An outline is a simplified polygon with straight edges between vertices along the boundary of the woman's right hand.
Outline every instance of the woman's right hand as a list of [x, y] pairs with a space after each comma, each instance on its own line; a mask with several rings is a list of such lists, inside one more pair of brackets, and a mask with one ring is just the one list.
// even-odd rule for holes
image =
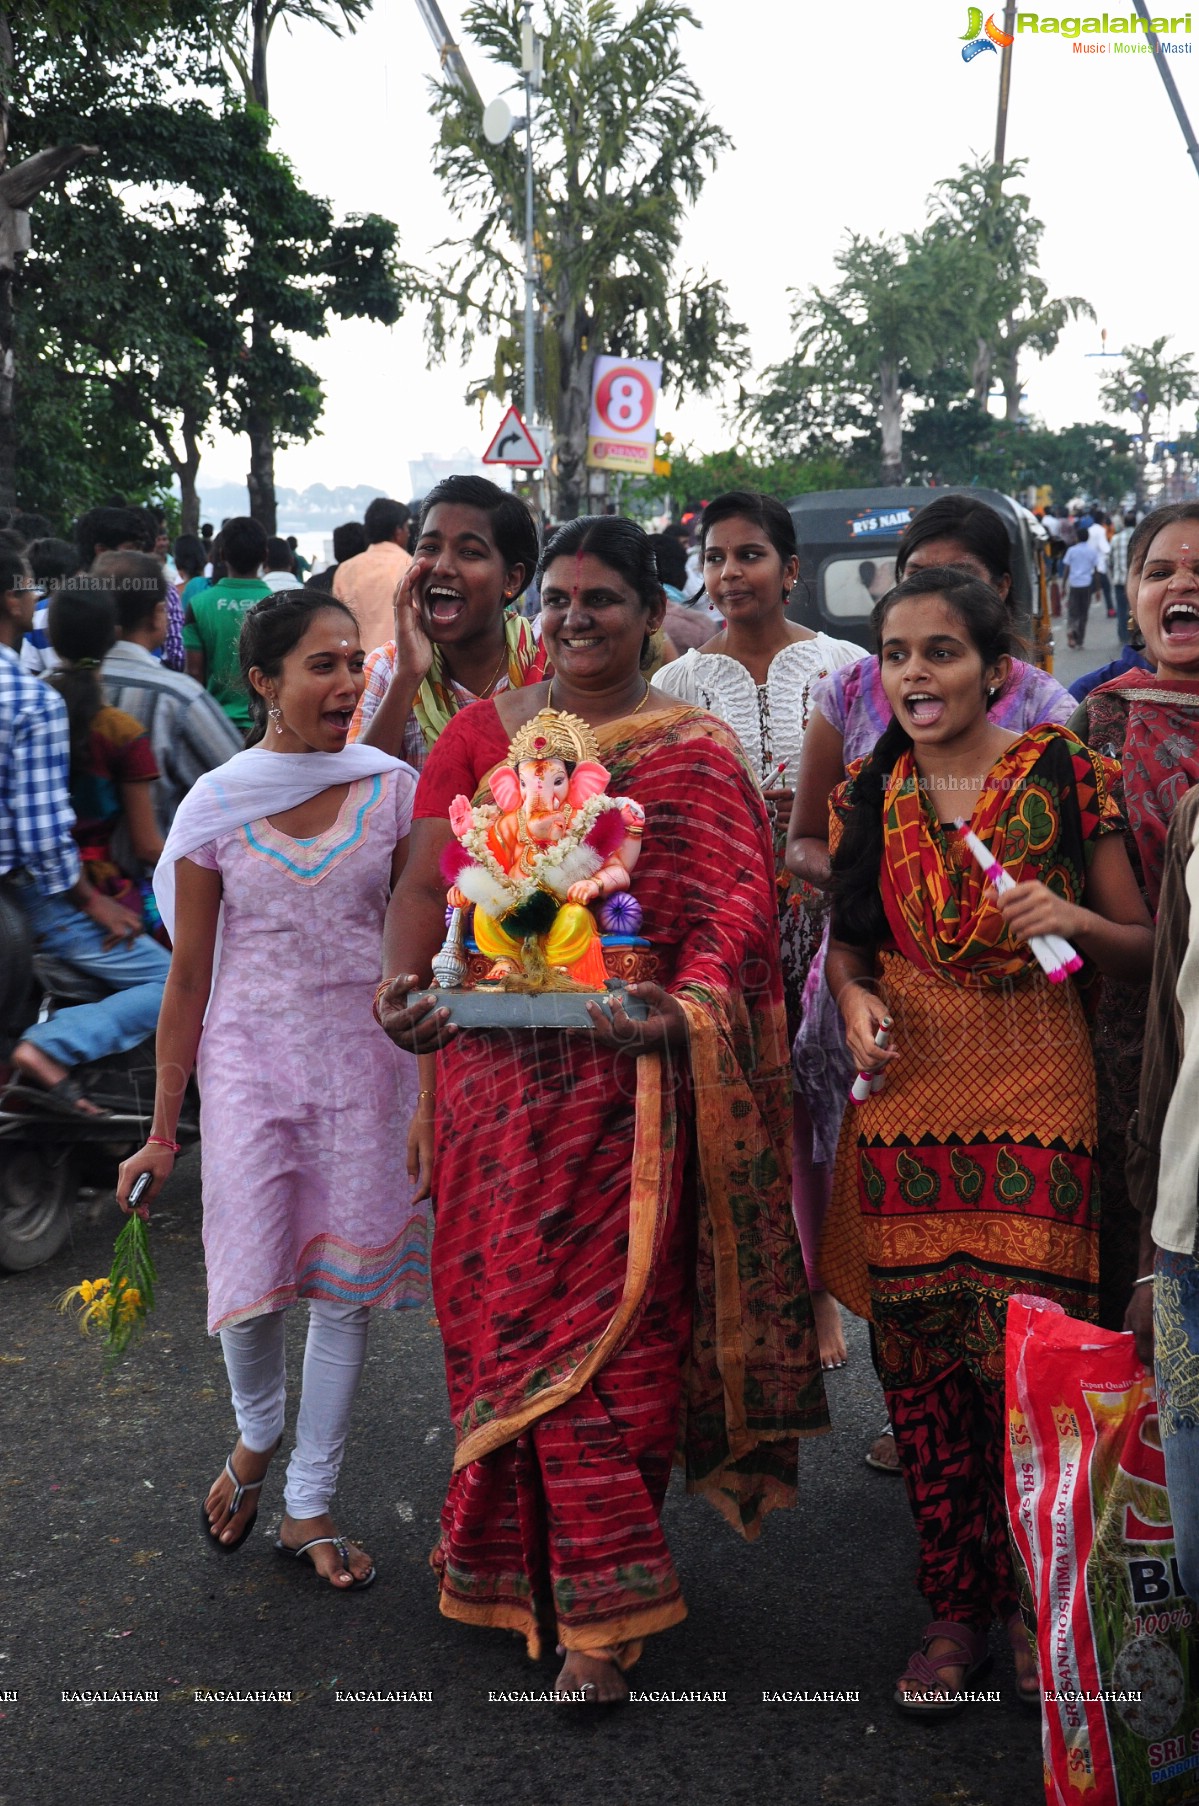
[[1134, 1285], [1125, 1315], [1123, 1328], [1134, 1335], [1137, 1356], [1151, 1372], [1154, 1365], [1154, 1337], [1153, 1288], [1151, 1284], [1145, 1283]]
[[860, 984], [852, 983], [845, 987], [839, 1000], [849, 1051], [857, 1069], [865, 1073], [878, 1073], [900, 1056], [896, 1047], [881, 1048], [876, 1045], [875, 1038], [879, 1030], [891, 1020], [883, 998]]
[[431, 568], [431, 563], [414, 558], [397, 585], [393, 600], [396, 654], [395, 673], [397, 678], [419, 685], [427, 676], [433, 662], [434, 647], [425, 629], [421, 614], [423, 581]]
[[394, 1043], [409, 1052], [418, 1055], [434, 1053], [447, 1044], [458, 1032], [446, 1008], [437, 1004], [435, 993], [420, 997], [410, 1008], [406, 1001], [407, 993], [418, 988], [417, 976], [400, 973], [378, 996], [377, 1013], [384, 1031]]
[[124, 1214], [130, 1214], [129, 1198], [135, 1181], [144, 1173], [151, 1173], [151, 1185], [143, 1194], [135, 1213], [144, 1218], [148, 1217], [148, 1207], [155, 1199], [173, 1170], [175, 1157], [170, 1149], [156, 1142], [146, 1144], [119, 1166], [116, 1193], [117, 1202]]

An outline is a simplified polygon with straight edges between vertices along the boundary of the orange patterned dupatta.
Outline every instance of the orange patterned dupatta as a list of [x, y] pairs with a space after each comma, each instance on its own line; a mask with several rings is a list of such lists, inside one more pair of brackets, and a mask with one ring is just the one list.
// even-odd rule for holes
[[[991, 900], [987, 878], [968, 852], [956, 850], [956, 836], [938, 822], [921, 786], [913, 751], [907, 751], [894, 766], [884, 797], [884, 858], [879, 880], [885, 908], [897, 948], [916, 965], [967, 986], [1000, 985], [1031, 968], [1034, 959], [1028, 946], [1013, 938]], [[1018, 737], [991, 769], [969, 825], [1016, 882], [1038, 879], [1071, 901], [1080, 901], [1086, 885], [1086, 868], [1096, 832], [1120, 820], [1111, 792], [1119, 769], [1057, 725], [1043, 724]]]

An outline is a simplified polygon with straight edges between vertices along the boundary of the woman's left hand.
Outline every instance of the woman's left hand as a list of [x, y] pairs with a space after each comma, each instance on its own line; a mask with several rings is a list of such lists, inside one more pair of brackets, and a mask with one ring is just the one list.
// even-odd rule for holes
[[593, 1023], [595, 1039], [602, 1044], [633, 1055], [656, 1052], [664, 1048], [684, 1045], [687, 1037], [687, 1019], [681, 1004], [656, 983], [639, 983], [628, 986], [628, 995], [646, 1003], [650, 1014], [643, 1020], [630, 1017], [619, 993], [614, 993], [611, 1000], [611, 1015], [600, 1005], [589, 1003], [587, 1009]]
[[431, 1184], [435, 1135], [435, 1124], [433, 1112], [424, 1108], [425, 1100], [420, 1099], [409, 1128], [407, 1151], [407, 1171], [414, 1184], [412, 1202], [416, 1203], [431, 1197]]
[[772, 788], [764, 790], [763, 795], [773, 830], [786, 832], [790, 819], [794, 798], [794, 792], [785, 788]]
[[1015, 938], [1027, 944], [1034, 936], [1056, 935], [1071, 939], [1085, 930], [1086, 912], [1063, 899], [1041, 882], [1029, 880], [998, 896], [992, 890], [991, 899]]

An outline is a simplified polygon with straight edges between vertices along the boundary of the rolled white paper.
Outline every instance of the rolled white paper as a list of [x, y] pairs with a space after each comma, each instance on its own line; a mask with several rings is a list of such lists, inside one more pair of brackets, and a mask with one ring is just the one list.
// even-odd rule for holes
[[[1051, 983], [1061, 983], [1083, 967], [1083, 959], [1066, 939], [1056, 935], [1031, 937], [1027, 944]], [[1016, 881], [993, 857], [986, 845], [959, 819], [957, 825], [976, 862], [999, 895], [1016, 888]]]
[[[885, 1079], [885, 1072], [870, 1073], [859, 1071], [852, 1085], [850, 1095], [851, 1101], [858, 1106], [862, 1104], [872, 1095], [882, 1090]], [[890, 1046], [891, 1039], [890, 1030], [892, 1025], [890, 1018], [886, 1018], [880, 1026], [874, 1038], [875, 1046], [883, 1051]]]

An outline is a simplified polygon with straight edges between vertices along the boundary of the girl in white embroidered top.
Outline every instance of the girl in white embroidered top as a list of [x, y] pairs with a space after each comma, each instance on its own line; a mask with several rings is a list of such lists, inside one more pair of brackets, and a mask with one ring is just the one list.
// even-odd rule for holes
[[[799, 550], [791, 515], [777, 499], [748, 491], [733, 491], [714, 498], [703, 512], [701, 554], [708, 599], [725, 619], [724, 629], [705, 644], [662, 668], [653, 678], [657, 688], [709, 710], [732, 727], [741, 740], [774, 817], [783, 976], [790, 1036], [798, 1030], [805, 977], [822, 933], [827, 902], [823, 893], [789, 876], [784, 861], [786, 833], [812, 688], [818, 679], [865, 656], [863, 648], [789, 622], [784, 610], [799, 572]], [[801, 1098], [796, 1093], [793, 1206], [804, 1255], [825, 1368], [844, 1365], [846, 1352], [838, 1308], [821, 1283], [815, 1258], [828, 1187], [828, 1168], [813, 1168], [811, 1125]]]

